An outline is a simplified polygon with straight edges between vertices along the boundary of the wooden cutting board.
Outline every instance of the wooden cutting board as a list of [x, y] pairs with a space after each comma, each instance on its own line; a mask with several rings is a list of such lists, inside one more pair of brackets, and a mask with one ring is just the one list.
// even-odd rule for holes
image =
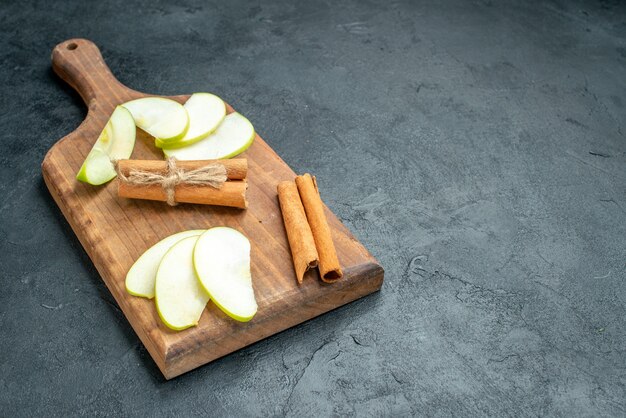
[[[76, 130], [60, 140], [49, 151], [42, 164], [43, 177], [52, 195], [128, 320], [166, 378], [172, 378], [269, 336], [381, 289], [384, 273], [382, 267], [326, 207], [326, 212], [344, 275], [343, 280], [331, 285], [321, 283], [316, 269], [307, 273], [302, 286], [297, 284], [276, 192], [277, 182], [294, 179], [295, 174], [279, 156], [257, 135], [252, 146], [241, 156], [248, 158], [249, 168], [248, 210], [184, 204], [174, 207], [158, 202], [121, 199], [117, 197], [117, 185], [113, 181], [104, 186], [96, 187], [77, 182], [75, 175], [117, 104], [149, 95], [127, 88], [112, 75], [96, 46], [88, 40], [72, 39], [57, 45], [52, 52], [52, 65], [57, 74], [79, 92], [88, 107], [86, 119]], [[258, 313], [249, 323], [239, 323], [229, 318], [210, 302], [196, 327], [176, 332], [163, 325], [156, 311], [154, 301], [129, 295], [125, 289], [125, 276], [132, 264], [146, 249], [167, 236], [187, 229], [205, 229], [215, 226], [227, 226], [240, 230], [250, 239], [253, 285], [258, 305]], [[132, 159], [163, 159], [162, 152], [153, 146], [153, 139], [139, 129]], [[181, 95], [170, 97], [183, 104], [189, 96]], [[325, 186], [320, 184], [323, 198]]]

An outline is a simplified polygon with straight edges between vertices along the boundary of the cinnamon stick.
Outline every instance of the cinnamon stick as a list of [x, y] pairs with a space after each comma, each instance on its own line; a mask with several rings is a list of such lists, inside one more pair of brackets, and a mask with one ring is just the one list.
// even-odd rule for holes
[[[191, 171], [212, 163], [218, 163], [224, 166], [226, 170], [226, 175], [229, 180], [241, 180], [246, 178], [248, 168], [247, 159], [243, 158], [236, 159], [216, 160], [176, 160], [176, 166], [187, 171]], [[119, 171], [126, 176], [130, 175], [130, 170], [153, 172], [162, 174], [166, 174], [168, 169], [167, 161], [161, 160], [118, 160], [117, 162]]]
[[277, 185], [278, 196], [289, 243], [291, 249], [294, 266], [298, 283], [302, 284], [304, 273], [310, 269], [318, 266], [318, 256], [312, 232], [309, 226], [296, 184], [290, 181], [283, 181]]
[[[208, 186], [189, 186], [182, 184], [175, 187], [175, 201], [181, 203], [190, 203], [233, 207], [245, 209], [249, 205], [246, 198], [247, 180], [240, 181], [227, 181], [218, 189]], [[118, 193], [119, 197], [160, 201], [167, 201], [166, 191], [159, 185], [135, 185], [123, 182], [118, 180]]]
[[296, 177], [295, 181], [303, 204], [307, 219], [311, 229], [319, 257], [319, 267], [321, 279], [325, 282], [331, 283], [340, 279], [343, 275], [332, 239], [331, 231], [324, 212], [324, 206], [320, 197], [315, 178], [308, 173], [301, 176]]

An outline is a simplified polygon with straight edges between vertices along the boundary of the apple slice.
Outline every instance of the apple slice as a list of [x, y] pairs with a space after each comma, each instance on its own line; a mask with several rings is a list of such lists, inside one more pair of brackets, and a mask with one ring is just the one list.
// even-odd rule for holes
[[76, 178], [80, 181], [95, 185], [100, 185], [106, 183], [117, 175], [111, 160], [129, 158], [132, 153], [134, 147], [136, 130], [133, 118], [129, 111], [121, 106], [117, 106], [81, 167]]
[[174, 330], [180, 330], [188, 328], [197, 324], [204, 309], [209, 299], [209, 295], [201, 286], [194, 271], [193, 262], [193, 252], [198, 236], [191, 236], [183, 239], [172, 246], [163, 257], [157, 271], [155, 286], [155, 300], [158, 313], [165, 325]]
[[179, 160], [225, 159], [233, 157], [245, 151], [253, 142], [255, 135], [254, 127], [245, 117], [240, 114], [235, 112], [228, 115], [224, 118], [222, 122], [213, 133], [198, 142], [183, 148], [171, 149], [164, 148], [163, 151], [167, 157], [174, 157]]
[[160, 148], [181, 148], [195, 143], [204, 138], [216, 129], [220, 125], [226, 114], [226, 107], [224, 101], [219, 97], [209, 93], [194, 93], [187, 101], [184, 106], [189, 116], [189, 127], [185, 135], [182, 139], [169, 143], [157, 138], [155, 141], [155, 145]]
[[216, 227], [208, 230], [198, 237], [193, 254], [194, 267], [200, 283], [210, 296], [214, 303], [226, 314], [236, 320], [243, 322], [249, 321], [257, 311], [257, 306], [252, 285], [250, 266], [250, 242], [244, 235], [236, 230], [226, 227]]
[[143, 130], [154, 137], [159, 139], [164, 142], [174, 142], [184, 137], [187, 131], [189, 124], [189, 118], [186, 109], [179, 103], [170, 99], [158, 97], [147, 97], [127, 102], [122, 105], [131, 113], [136, 125]]
[[125, 282], [127, 291], [132, 295], [152, 299], [155, 294], [155, 281], [158, 268], [161, 261], [166, 252], [176, 243], [185, 238], [202, 234], [206, 230], [188, 230], [167, 237], [155, 244], [143, 253], [132, 266], [127, 274]]

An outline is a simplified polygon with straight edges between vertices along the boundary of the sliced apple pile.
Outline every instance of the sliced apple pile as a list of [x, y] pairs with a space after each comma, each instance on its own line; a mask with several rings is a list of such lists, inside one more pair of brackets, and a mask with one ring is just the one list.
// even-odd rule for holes
[[229, 316], [241, 322], [249, 321], [256, 314], [257, 306], [252, 285], [250, 269], [250, 244], [248, 239], [238, 231], [225, 227], [217, 227], [207, 230], [191, 230], [172, 235], [160, 241], [145, 252], [130, 269], [126, 278], [126, 287], [128, 292], [135, 296], [150, 298], [154, 297], [158, 313], [165, 325], [174, 330], [181, 330], [196, 325], [208, 301], [212, 299], [217, 306]]
[[139, 99], [128, 102], [123, 105], [131, 112], [137, 126], [155, 137], [155, 146], [162, 148], [166, 157], [174, 157], [180, 160], [222, 159], [233, 157], [245, 151], [253, 142], [255, 135], [254, 127], [246, 118], [237, 112], [226, 115], [226, 105], [222, 99], [210, 93], [193, 93], [184, 105], [170, 99], [153, 97]]
[[136, 130], [133, 118], [129, 111], [123, 107], [117, 106], [85, 160], [78, 173], [76, 178], [80, 181], [95, 185], [100, 185], [105, 183], [117, 176], [112, 161], [112, 160], [129, 158], [134, 147]]

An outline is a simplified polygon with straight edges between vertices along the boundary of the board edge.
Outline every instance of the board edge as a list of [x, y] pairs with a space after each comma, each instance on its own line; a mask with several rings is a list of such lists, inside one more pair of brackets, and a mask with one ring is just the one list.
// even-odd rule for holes
[[[163, 369], [159, 364], [162, 373], [167, 380], [172, 379], [202, 366], [229, 355], [279, 333], [307, 322], [381, 290], [384, 279], [384, 268], [372, 257], [373, 261], [351, 268], [348, 273], [356, 276], [364, 275], [357, 280], [352, 281], [336, 291], [333, 295], [340, 295], [328, 300], [328, 294], [319, 293], [317, 298], [306, 302], [304, 306], [315, 309], [319, 305], [318, 310], [304, 319], [295, 315], [303, 306], [294, 306], [288, 309], [283, 309], [277, 314], [266, 317], [261, 321], [254, 324], [256, 328], [260, 328], [265, 331], [260, 338], [257, 334], [252, 341], [244, 343], [236, 349], [228, 349], [223, 353], [198, 357], [198, 361], [188, 364], [181, 364], [186, 358], [195, 358], [189, 354], [198, 352], [199, 346], [196, 350], [180, 352], [176, 348], [176, 344], [169, 347], [166, 351]], [[264, 324], [280, 323], [285, 325], [273, 327], [264, 327]], [[209, 342], [216, 347], [223, 340], [228, 338], [227, 334], [222, 340]], [[342, 282], [337, 282], [329, 286], [337, 286]], [[367, 286], [362, 285], [364, 281], [369, 282]], [[324, 303], [319, 302], [324, 298]]]

